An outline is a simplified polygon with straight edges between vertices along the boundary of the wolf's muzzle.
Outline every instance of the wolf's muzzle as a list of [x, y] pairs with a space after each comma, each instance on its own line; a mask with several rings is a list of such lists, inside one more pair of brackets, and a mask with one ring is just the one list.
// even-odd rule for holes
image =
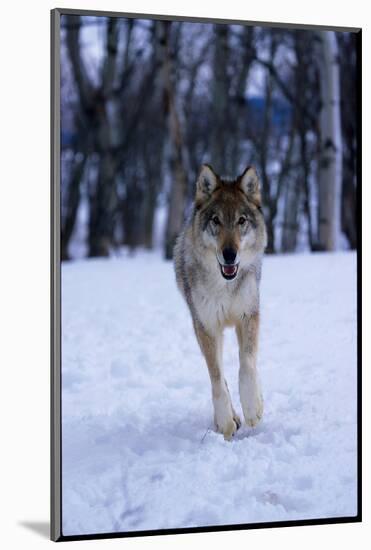
[[228, 265], [231, 264], [235, 264], [236, 262], [237, 251], [230, 247], [227, 247], [223, 249], [222, 253], [224, 260], [224, 264]]
[[217, 257], [221, 271], [222, 276], [227, 280], [233, 280], [236, 276], [238, 271], [239, 261], [238, 263], [237, 252], [233, 248], [227, 247], [222, 250], [222, 258], [218, 254]]

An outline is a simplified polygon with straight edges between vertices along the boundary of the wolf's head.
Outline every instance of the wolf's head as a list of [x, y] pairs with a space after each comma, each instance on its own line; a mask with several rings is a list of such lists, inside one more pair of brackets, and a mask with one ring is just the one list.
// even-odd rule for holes
[[195, 214], [201, 237], [203, 247], [214, 253], [219, 266], [221, 275], [227, 280], [232, 280], [236, 278], [240, 267], [248, 266], [258, 254], [263, 252], [267, 242], [265, 225], [261, 207], [261, 199], [259, 178], [254, 167], [249, 167], [236, 179], [232, 181], [225, 180], [218, 176], [209, 165], [204, 164], [198, 177], [195, 201]]

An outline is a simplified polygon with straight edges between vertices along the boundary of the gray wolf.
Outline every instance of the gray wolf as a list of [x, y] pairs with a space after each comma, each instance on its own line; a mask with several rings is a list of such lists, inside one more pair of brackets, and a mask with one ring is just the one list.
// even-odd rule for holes
[[195, 198], [192, 212], [176, 242], [174, 250], [174, 261], [177, 284], [190, 310], [197, 339], [207, 364], [211, 384], [215, 426], [229, 441], [242, 423], [234, 409], [222, 367], [223, 331], [225, 327], [235, 327], [239, 348], [239, 390], [241, 403], [246, 424], [254, 428], [263, 415], [263, 400], [257, 372], [257, 355], [259, 324], [259, 288], [263, 252], [267, 242], [266, 229], [261, 207], [261, 198], [259, 178], [254, 167], [249, 167], [235, 180], [224, 179], [215, 173], [211, 166], [205, 164], [201, 168], [197, 181]]

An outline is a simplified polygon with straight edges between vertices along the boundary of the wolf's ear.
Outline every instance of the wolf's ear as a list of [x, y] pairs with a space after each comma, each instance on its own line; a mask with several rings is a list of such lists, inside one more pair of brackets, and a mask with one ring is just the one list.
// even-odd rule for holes
[[196, 184], [196, 203], [200, 203], [204, 201], [211, 196], [217, 185], [218, 181], [217, 175], [214, 172], [210, 165], [204, 164], [201, 168]]
[[238, 183], [242, 191], [250, 198], [260, 206], [261, 202], [260, 183], [256, 170], [254, 166], [248, 166], [245, 170], [238, 178]]

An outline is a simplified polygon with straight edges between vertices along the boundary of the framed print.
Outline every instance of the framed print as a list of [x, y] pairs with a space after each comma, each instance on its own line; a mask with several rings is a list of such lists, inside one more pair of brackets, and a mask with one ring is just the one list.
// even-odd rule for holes
[[101, 12], [55, 8], [51, 13], [52, 47], [52, 224], [51, 538], [56, 541], [361, 521], [361, 29]]

